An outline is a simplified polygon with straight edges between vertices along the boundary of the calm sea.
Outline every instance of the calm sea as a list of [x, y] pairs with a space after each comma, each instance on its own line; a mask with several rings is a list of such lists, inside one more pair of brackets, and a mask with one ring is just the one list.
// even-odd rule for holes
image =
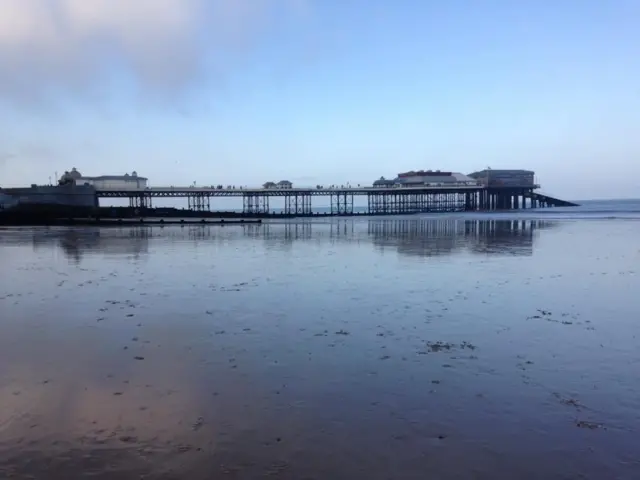
[[639, 479], [640, 471], [640, 201], [584, 202], [582, 208], [501, 214], [464, 214], [274, 222], [241, 226], [0, 229], [0, 478], [73, 479], [385, 479]]

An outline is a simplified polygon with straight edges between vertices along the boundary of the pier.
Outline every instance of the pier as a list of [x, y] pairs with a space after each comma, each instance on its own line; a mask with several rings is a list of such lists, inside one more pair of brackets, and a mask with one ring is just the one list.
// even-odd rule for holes
[[[393, 180], [382, 177], [368, 185], [354, 185], [302, 187], [285, 180], [277, 182], [268, 181], [258, 188], [216, 185], [204, 186], [149, 186], [147, 178], [138, 175], [136, 171], [121, 175], [83, 176], [76, 168], [64, 173], [56, 185], [3, 189], [3, 204], [16, 215], [20, 211], [25, 215], [44, 215], [48, 218], [142, 218], [243, 218], [247, 219], [369, 215], [374, 216], [450, 212], [494, 212], [577, 206], [573, 203], [539, 193], [534, 171], [528, 170], [494, 170], [489, 168], [466, 175], [461, 173], [437, 170], [419, 170], [400, 173]], [[187, 198], [187, 208], [166, 207], [166, 203], [157, 199]], [[128, 199], [128, 206], [100, 206], [108, 199]], [[224, 198], [238, 198], [238, 205], [230, 209], [221, 208]]]
[[[367, 198], [363, 215], [389, 215], [444, 212], [503, 211], [542, 208], [576, 206], [572, 203], [534, 192], [537, 186], [523, 187], [501, 187], [477, 185], [448, 186], [366, 187], [340, 188], [260, 188], [254, 189], [199, 187], [153, 187], [113, 190], [96, 188], [96, 198], [128, 198], [130, 207], [140, 209], [153, 208], [153, 198], [187, 198], [189, 211], [215, 212], [215, 199], [222, 197], [242, 197], [242, 215], [249, 217], [275, 217], [349, 216], [359, 214], [354, 209], [354, 198]], [[328, 209], [314, 210], [312, 200], [316, 197], [328, 197]], [[284, 199], [284, 207], [279, 213], [270, 209], [270, 199], [279, 198]]]

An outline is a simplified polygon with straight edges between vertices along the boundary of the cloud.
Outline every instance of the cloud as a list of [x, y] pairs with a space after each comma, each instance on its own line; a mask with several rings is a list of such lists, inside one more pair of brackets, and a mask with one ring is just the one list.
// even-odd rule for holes
[[0, 151], [0, 172], [2, 171], [6, 164], [7, 164], [13, 159], [17, 156], [16, 155], [12, 153]]
[[63, 95], [87, 95], [100, 94], [102, 88], [115, 83], [135, 85], [141, 92], [164, 95], [183, 91], [216, 69], [223, 69], [225, 64], [254, 41], [259, 33], [279, 16], [294, 11], [302, 12], [305, 0], [0, 0], [0, 101], [16, 104], [39, 102]]

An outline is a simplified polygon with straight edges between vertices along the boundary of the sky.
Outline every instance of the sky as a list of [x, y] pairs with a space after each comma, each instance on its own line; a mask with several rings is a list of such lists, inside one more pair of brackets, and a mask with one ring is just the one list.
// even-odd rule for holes
[[640, 198], [640, 2], [633, 0], [540, 0], [533, 2], [499, 0], [0, 0], [0, 186], [42, 184], [74, 167], [88, 176], [136, 171], [156, 186], [230, 184], [248, 186], [287, 179], [300, 186], [370, 182], [408, 170], [437, 169], [468, 173], [485, 167], [534, 169], [542, 192], [568, 199]]

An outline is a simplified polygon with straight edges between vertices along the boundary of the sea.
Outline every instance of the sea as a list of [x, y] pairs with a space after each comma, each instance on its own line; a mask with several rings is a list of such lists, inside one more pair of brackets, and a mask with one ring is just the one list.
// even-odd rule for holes
[[297, 479], [366, 480], [443, 479], [557, 479], [638, 480], [640, 469], [640, 200], [580, 202], [580, 207], [497, 213], [470, 213], [264, 221], [260, 225], [0, 228], [0, 479]]

